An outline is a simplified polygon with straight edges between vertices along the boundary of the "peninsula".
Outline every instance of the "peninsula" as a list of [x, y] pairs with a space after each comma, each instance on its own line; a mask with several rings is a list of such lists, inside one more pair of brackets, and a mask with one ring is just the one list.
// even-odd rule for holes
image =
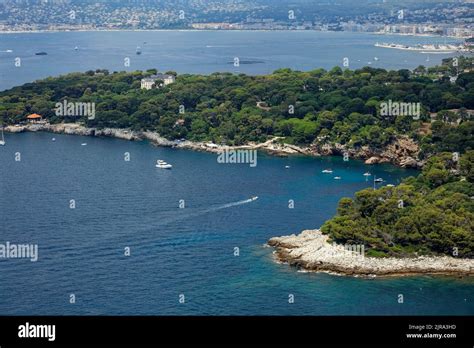
[[[308, 155], [336, 155], [365, 160], [367, 164], [390, 163], [405, 167], [421, 168], [430, 156], [443, 151], [455, 151], [462, 153], [474, 147], [472, 137], [474, 122], [470, 119], [474, 111], [472, 58], [462, 56], [455, 62], [446, 58], [441, 66], [426, 68], [421, 66], [412, 71], [406, 70], [390, 71], [368, 67], [352, 70], [335, 67], [329, 71], [320, 69], [304, 72], [280, 69], [269, 75], [259, 76], [225, 73], [216, 73], [209, 75], [178, 75], [173, 72], [158, 75], [156, 70], [111, 73], [106, 70], [89, 71], [45, 79], [0, 92], [0, 116], [7, 131], [32, 130], [48, 130], [73, 134], [77, 129], [80, 134], [103, 135], [105, 129], [116, 129], [135, 135], [130, 138], [142, 138], [153, 133], [169, 146], [193, 146], [212, 151], [220, 146], [252, 146], [281, 155], [296, 153]], [[93, 117], [80, 108], [75, 108], [76, 112], [58, 112], [56, 106], [61, 105], [91, 106]], [[27, 119], [30, 114], [40, 115], [41, 121]], [[87, 131], [68, 124], [78, 123]], [[208, 147], [199, 144], [213, 144]]]
[[337, 215], [324, 223], [320, 230], [306, 230], [297, 236], [293, 235], [269, 239], [268, 244], [276, 248], [277, 259], [306, 270], [332, 272], [352, 275], [371, 276], [378, 275], [382, 276], [416, 274], [474, 275], [474, 150], [469, 150], [459, 159], [448, 153], [442, 153], [429, 159], [422, 172], [417, 178], [409, 177], [396, 187], [382, 187], [376, 190], [368, 189], [357, 192], [354, 198], [342, 198], [339, 203]]
[[284, 262], [303, 270], [364, 277], [417, 275], [421, 274], [440, 275], [469, 276], [474, 275], [474, 259], [466, 259], [449, 256], [424, 256], [400, 258], [394, 257], [385, 258], [367, 257], [336, 244], [332, 244], [328, 242], [329, 237], [318, 230], [304, 230], [302, 234], [271, 238], [267, 244], [276, 248], [275, 256], [278, 261]]
[[[352, 70], [336, 67], [330, 70], [318, 69], [306, 72], [280, 69], [269, 75], [259, 76], [225, 73], [206, 75], [178, 75], [171, 71], [160, 74], [155, 70], [128, 72], [90, 71], [49, 78], [0, 92], [0, 113], [6, 132], [38, 131], [95, 136], [110, 136], [130, 140], [146, 139], [157, 145], [216, 152], [226, 149], [257, 149], [280, 155], [339, 155], [349, 159], [364, 159], [367, 164], [388, 162], [401, 166], [423, 169], [420, 176], [407, 178], [397, 187], [382, 186], [378, 189], [367, 189], [340, 200], [336, 216], [323, 224], [320, 232], [305, 233], [298, 237], [270, 239], [269, 244], [277, 247], [277, 257], [307, 269], [366, 275], [372, 274], [385, 275], [423, 273], [471, 275], [474, 255], [474, 122], [470, 119], [474, 112], [474, 73], [472, 69], [473, 57], [459, 57], [456, 61], [446, 58], [441, 66], [394, 71], [368, 67]], [[364, 246], [364, 261], [357, 259], [350, 268], [345, 256], [326, 259], [326, 238], [335, 244]], [[59, 112], [54, 106], [59, 105], [74, 105], [74, 112]]]

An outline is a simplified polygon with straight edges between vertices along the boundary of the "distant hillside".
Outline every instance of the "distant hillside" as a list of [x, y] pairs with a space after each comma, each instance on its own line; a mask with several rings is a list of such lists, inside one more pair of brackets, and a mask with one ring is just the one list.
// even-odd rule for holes
[[[360, 0], [355, 2], [350, 0], [300, 0], [284, 1], [262, 0], [208, 0], [204, 1], [186, 0], [101, 0], [52, 0], [48, 1], [38, 0], [2, 0], [0, 4], [0, 24], [9, 29], [26, 30], [51, 29], [60, 30], [85, 28], [90, 29], [156, 29], [191, 28], [192, 24], [209, 22], [244, 23], [258, 22], [263, 20], [270, 21], [286, 26], [298, 26], [307, 23], [323, 25], [329, 25], [328, 29], [341, 30], [340, 23], [352, 21], [359, 23], [379, 24], [424, 23], [447, 23], [454, 24], [469, 23], [474, 4], [455, 1], [422, 1], [408, 0], [396, 1], [390, 0], [386, 1]], [[404, 11], [402, 18], [398, 18], [400, 9]]]

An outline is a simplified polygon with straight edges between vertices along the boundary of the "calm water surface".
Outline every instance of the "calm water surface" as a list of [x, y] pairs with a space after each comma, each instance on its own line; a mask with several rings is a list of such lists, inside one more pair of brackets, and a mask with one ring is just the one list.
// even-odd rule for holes
[[[263, 246], [270, 237], [295, 233], [305, 229], [318, 227], [335, 213], [338, 200], [370, 185], [362, 174], [368, 170], [392, 184], [416, 172], [385, 165], [369, 167], [358, 161], [343, 162], [341, 158], [281, 158], [258, 155], [258, 166], [217, 164], [216, 155], [174, 149], [156, 148], [145, 142], [130, 142], [114, 139], [56, 135], [55, 143], [47, 133], [6, 134], [7, 145], [0, 148], [0, 242], [39, 244], [39, 260], [12, 259], [0, 261], [0, 315], [129, 314], [159, 315], [204, 314], [278, 315], [423, 314], [474, 314], [472, 280], [438, 277], [417, 277], [369, 280], [323, 274], [303, 273], [272, 261], [272, 249]], [[174, 164], [172, 171], [158, 170], [153, 166], [158, 158]], [[404, 294], [405, 304], [397, 304], [397, 294]], [[323, 175], [321, 169], [333, 168], [333, 175]], [[124, 247], [131, 247], [131, 257], [124, 257]], [[295, 294], [295, 304], [288, 304], [288, 294]], [[257, 194], [259, 199], [250, 203], [242, 202]], [[21, 152], [21, 162], [14, 162], [15, 152]], [[131, 153], [131, 162], [124, 161], [124, 152]], [[73, 293], [77, 302], [70, 305], [68, 296]], [[69, 209], [70, 199], [76, 200], [76, 209]], [[288, 209], [289, 199], [295, 200], [295, 209]], [[185, 200], [185, 209], [178, 209], [179, 200]], [[233, 256], [235, 246], [240, 248], [240, 257]], [[185, 304], [178, 303], [180, 293], [185, 295]], [[334, 175], [341, 176], [342, 180], [333, 180]]]
[[[267, 74], [279, 68], [291, 68], [305, 71], [320, 68], [329, 69], [337, 65], [342, 66], [344, 58], [349, 58], [349, 68], [359, 68], [368, 65], [388, 69], [414, 68], [420, 65], [430, 66], [440, 63], [442, 58], [450, 57], [454, 54], [430, 54], [374, 47], [375, 42], [391, 42], [410, 45], [421, 43], [445, 43], [445, 38], [379, 35], [364, 33], [299, 31], [125, 31], [121, 32], [65, 32], [0, 34], [0, 91], [8, 88], [38, 79], [73, 72], [82, 72], [92, 69], [104, 68], [113, 71], [129, 71], [156, 68], [162, 71], [174, 70], [180, 73], [192, 73], [207, 74], [222, 71], [251, 74]], [[239, 67], [233, 67], [234, 57], [239, 58], [242, 63]], [[21, 67], [15, 67], [15, 57], [21, 58]], [[47, 56], [36, 56], [35, 52], [46, 51]], [[124, 66], [124, 60], [127, 56], [130, 60], [130, 66]], [[136, 55], [136, 47], [141, 46], [142, 54]], [[453, 39], [447, 39], [447, 43], [460, 42]]]

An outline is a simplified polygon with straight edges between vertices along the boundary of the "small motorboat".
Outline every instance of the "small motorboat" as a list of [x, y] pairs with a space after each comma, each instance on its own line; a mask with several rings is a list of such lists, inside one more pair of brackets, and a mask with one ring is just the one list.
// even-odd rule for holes
[[369, 172], [367, 172], [362, 175], [369, 177], [367, 176], [371, 176], [371, 173]]
[[162, 160], [157, 160], [156, 166], [157, 168], [166, 169], [171, 169], [172, 167], [172, 165]]
[[258, 198], [258, 196], [252, 196], [250, 199], [253, 201], [257, 200]]
[[330, 169], [326, 169], [322, 170], [322, 173], [329, 174], [329, 173], [333, 173], [334, 172]]
[[341, 177], [339, 176], [334, 177], [335, 180], [341, 180]]
[[393, 187], [396, 185], [390, 184], [385, 185], [388, 187]]
[[377, 178], [373, 181], [379, 183], [380, 183], [384, 181], [382, 178]]
[[50, 139], [54, 142], [56, 141], [56, 138], [52, 137], [54, 138]]
[[286, 165], [285, 168], [288, 169], [291, 167], [288, 165]]
[[87, 143], [82, 143], [81, 146], [87, 146]]

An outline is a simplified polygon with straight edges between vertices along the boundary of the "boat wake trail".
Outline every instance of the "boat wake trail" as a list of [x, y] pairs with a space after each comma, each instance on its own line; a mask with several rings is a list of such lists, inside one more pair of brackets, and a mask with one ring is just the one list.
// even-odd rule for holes
[[[197, 231], [180, 231], [180, 234], [172, 233], [158, 236], [154, 233], [158, 230], [166, 230], [168, 226], [184, 220], [186, 220], [230, 208], [251, 203], [259, 198], [255, 196], [251, 198], [219, 205], [205, 209], [199, 208], [193, 209], [194, 211], [187, 213], [191, 208], [176, 209], [179, 211], [174, 212], [175, 216], [171, 216], [163, 218], [159, 217], [159, 212], [156, 213], [158, 216], [154, 216], [154, 223], [146, 222], [139, 226], [127, 227], [118, 234], [113, 236], [104, 236], [101, 240], [102, 243], [110, 243], [113, 241], [122, 240], [126, 241], [128, 246], [143, 246], [152, 243], [157, 247], [166, 248], [174, 248], [194, 243], [198, 243], [216, 237], [208, 233]], [[136, 243], [130, 243], [129, 239], [131, 234], [135, 235], [139, 234], [141, 238], [135, 239]]]
[[229, 203], [224, 204], [212, 207], [205, 209], [198, 209], [188, 213], [186, 213], [186, 210], [190, 210], [191, 208], [178, 209], [178, 212], [176, 212], [176, 216], [164, 218], [151, 225], [147, 223], [146, 227], [140, 228], [134, 231], [137, 233], [144, 233], [153, 231], [157, 229], [160, 229], [166, 226], [180, 221], [187, 220], [191, 218], [195, 218], [204, 215], [213, 213], [222, 210], [234, 207], [251, 203], [259, 198], [255, 196], [254, 197], [247, 199]]
[[212, 208], [210, 208], [199, 213], [202, 214], [208, 213], [212, 212], [228, 208], [250, 203], [256, 200], [252, 198], [248, 199], [235, 202], [225, 204]]
[[[166, 224], [172, 223], [178, 221], [196, 217], [207, 214], [215, 212], [221, 210], [233, 207], [250, 203], [256, 200], [259, 197], [252, 197], [252, 198], [244, 200], [228, 203], [221, 205], [202, 210], [198, 210], [185, 215], [178, 216], [170, 219], [161, 223], [160, 226]], [[184, 208], [187, 209], [189, 208]]]

